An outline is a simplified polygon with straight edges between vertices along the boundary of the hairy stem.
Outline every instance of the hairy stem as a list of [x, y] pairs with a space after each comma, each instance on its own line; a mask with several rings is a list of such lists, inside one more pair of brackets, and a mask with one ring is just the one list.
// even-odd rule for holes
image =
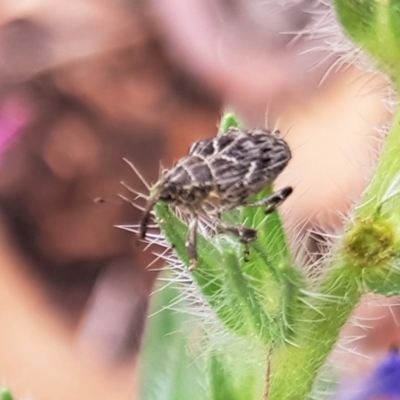
[[[400, 215], [399, 198], [395, 199], [397, 206], [389, 209], [387, 213], [382, 212], [382, 202], [392, 184], [397, 181], [400, 170], [400, 158], [397, 153], [400, 146], [400, 118], [398, 112], [374, 177], [363, 197], [352, 222], [338, 247], [328, 272], [324, 278], [316, 296], [310, 295], [306, 298], [303, 310], [296, 316], [294, 344], [276, 349], [272, 357], [272, 376], [270, 394], [270, 400], [292, 400], [304, 399], [311, 391], [318, 373], [338, 339], [341, 329], [348, 320], [362, 296], [368, 289], [367, 284], [372, 283], [379, 286], [387, 279], [388, 274], [392, 274], [391, 280], [397, 285], [400, 279], [399, 273], [393, 275], [398, 254], [400, 234], [396, 229]], [[362, 252], [366, 253], [369, 257], [363, 257]]]

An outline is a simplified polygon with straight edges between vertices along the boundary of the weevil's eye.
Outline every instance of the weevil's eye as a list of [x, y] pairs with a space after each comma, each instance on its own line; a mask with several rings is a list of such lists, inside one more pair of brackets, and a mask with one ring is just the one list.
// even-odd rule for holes
[[271, 132], [274, 136], [279, 137], [280, 137], [280, 131], [279, 130], [275, 130]]
[[170, 202], [174, 201], [174, 197], [170, 194], [166, 193], [160, 196], [160, 200], [166, 202]]
[[172, 202], [176, 200], [176, 191], [172, 189], [174, 188], [169, 187], [165, 187], [160, 190], [159, 198], [161, 201], [168, 202]]

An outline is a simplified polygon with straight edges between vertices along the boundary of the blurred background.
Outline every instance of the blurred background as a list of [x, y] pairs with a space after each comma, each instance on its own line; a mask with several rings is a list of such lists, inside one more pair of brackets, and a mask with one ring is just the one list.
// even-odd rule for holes
[[[150, 182], [156, 182], [161, 164], [168, 167], [186, 152], [192, 142], [215, 134], [223, 107], [236, 111], [246, 127], [279, 128], [293, 150], [293, 160], [277, 182], [277, 187], [292, 184], [294, 193], [282, 208], [292, 243], [306, 265], [314, 262], [324, 247], [323, 234], [340, 231], [344, 214], [360, 195], [373, 169], [382, 141], [382, 127], [392, 116], [382, 100], [387, 96], [387, 79], [376, 73], [365, 73], [347, 64], [324, 43], [330, 38], [313, 34], [311, 27], [321, 25], [331, 10], [320, 1], [210, 0], [87, 0], [79, 2], [40, 0], [0, 0], [0, 380], [12, 388], [16, 396], [43, 399], [134, 399], [139, 385], [136, 370], [149, 302], [157, 272], [145, 268], [153, 259], [150, 251], [144, 252], [132, 234], [118, 229], [113, 225], [137, 223], [141, 213], [117, 195], [129, 196], [121, 181], [140, 191], [147, 191], [123, 159], [130, 159]], [[378, 301], [374, 307], [361, 305], [360, 314], [368, 317], [371, 328], [359, 341], [357, 351], [372, 357], [386, 352], [389, 345], [400, 344], [396, 307], [382, 307]], [[354, 372], [366, 367], [364, 362], [350, 361]], [[349, 335], [359, 335], [358, 328], [348, 327]]]

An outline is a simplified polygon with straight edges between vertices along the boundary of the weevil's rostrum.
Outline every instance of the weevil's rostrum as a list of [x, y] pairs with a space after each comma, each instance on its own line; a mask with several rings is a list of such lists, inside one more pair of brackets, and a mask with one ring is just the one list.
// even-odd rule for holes
[[191, 215], [187, 244], [187, 251], [192, 263], [191, 270], [197, 267], [197, 251], [196, 247], [197, 223], [199, 214], [205, 215], [217, 220], [220, 230], [236, 234], [245, 243], [256, 239], [257, 235], [255, 230], [241, 226], [230, 225], [220, 219], [220, 213], [231, 210], [241, 206], [265, 206], [267, 213], [271, 212], [289, 196], [292, 191], [292, 187], [286, 187], [259, 201], [249, 202], [250, 198], [271, 184], [285, 168], [291, 157], [291, 152], [286, 142], [280, 137], [278, 131], [271, 132], [265, 129], [244, 130], [233, 128], [223, 134], [194, 143], [191, 147], [187, 156], [178, 161], [172, 169], [165, 171], [157, 185], [154, 194], [149, 200], [140, 225], [140, 237], [144, 239], [150, 213], [156, 202], [163, 201], [172, 205], [182, 208]]

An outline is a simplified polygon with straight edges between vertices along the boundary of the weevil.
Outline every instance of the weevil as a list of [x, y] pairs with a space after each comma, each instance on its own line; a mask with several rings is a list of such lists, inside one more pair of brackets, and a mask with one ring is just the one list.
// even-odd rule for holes
[[224, 134], [219, 135], [196, 142], [191, 146], [188, 155], [179, 160], [170, 170], [165, 170], [162, 175], [149, 199], [140, 223], [139, 234], [140, 238], [145, 238], [151, 211], [157, 202], [161, 201], [183, 209], [189, 214], [190, 218], [186, 246], [187, 253], [191, 262], [190, 271], [196, 269], [198, 264], [197, 249], [197, 231], [199, 215], [205, 215], [216, 221], [218, 230], [236, 235], [246, 245], [257, 238], [257, 230], [239, 225], [233, 225], [221, 220], [221, 213], [243, 206], [248, 207], [257, 207], [264, 206], [266, 213], [272, 213], [292, 192], [292, 187], [286, 187], [260, 200], [251, 201], [251, 197], [270, 185], [274, 181], [287, 165], [291, 157], [291, 153], [287, 143], [279, 135], [279, 131], [271, 131], [259, 128], [247, 130], [232, 128]]

